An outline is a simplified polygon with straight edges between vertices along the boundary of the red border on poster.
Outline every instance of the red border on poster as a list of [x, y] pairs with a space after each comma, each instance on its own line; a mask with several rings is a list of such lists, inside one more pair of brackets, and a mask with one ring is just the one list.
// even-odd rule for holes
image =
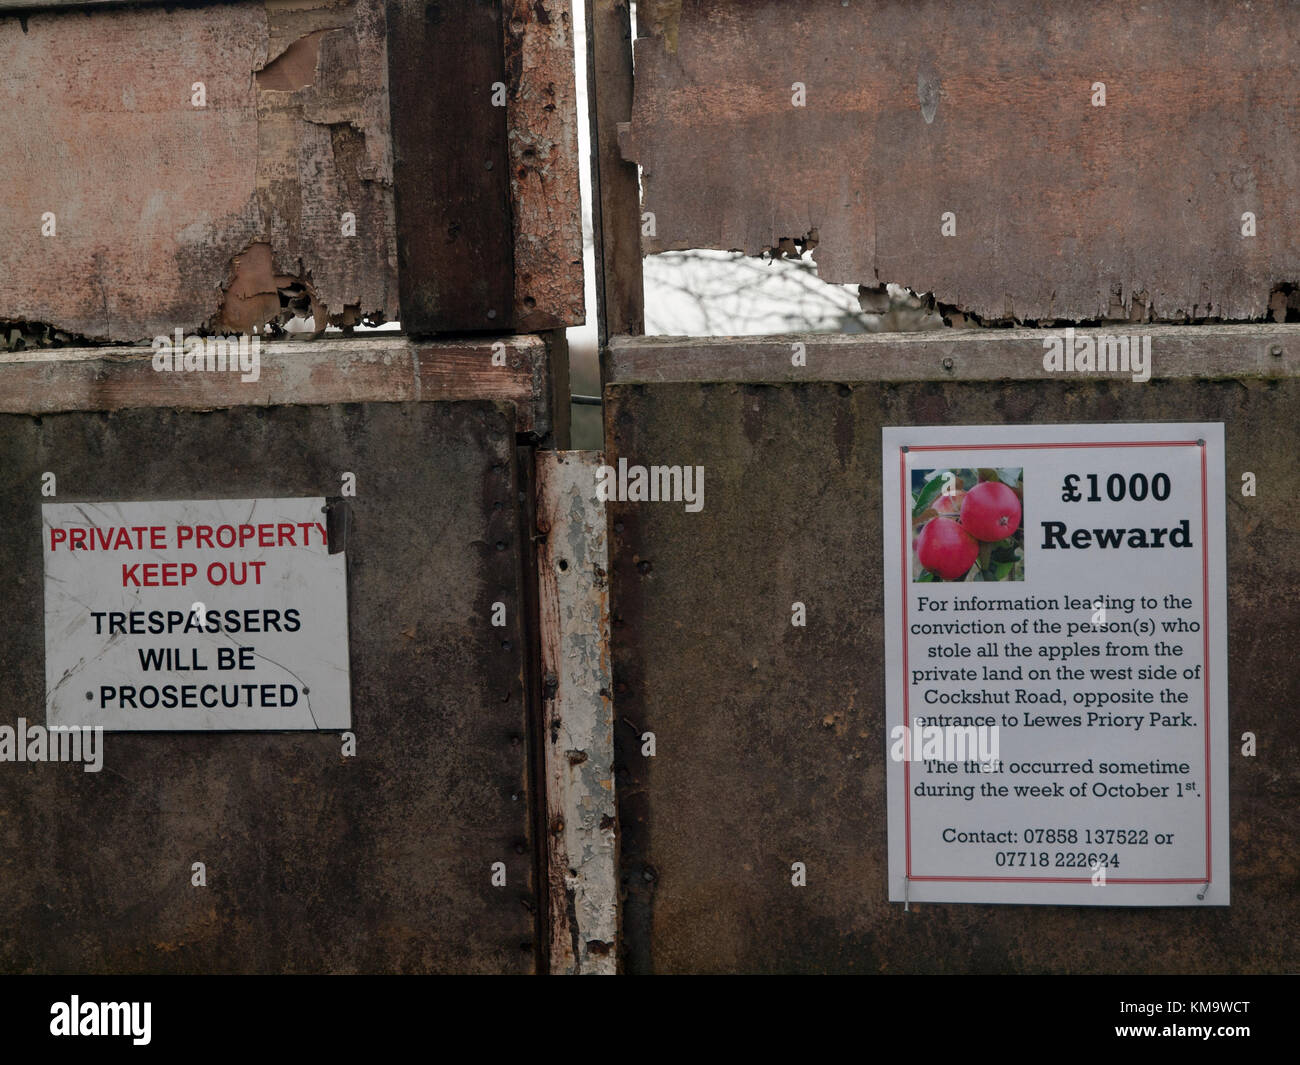
[[[1207, 445], [1199, 440], [1173, 441], [1075, 442], [1004, 444], [921, 445], [899, 447], [900, 491], [903, 630], [902, 634], [903, 694], [905, 735], [912, 735], [909, 693], [907, 602], [911, 588], [909, 550], [911, 537], [910, 508], [907, 504], [907, 455], [912, 452], [1030, 450], [1061, 448], [1171, 447], [1200, 447], [1201, 488], [1203, 599], [1204, 692], [1205, 806], [1206, 870], [1202, 878], [1106, 878], [1109, 884], [1207, 884], [1212, 882], [1212, 854], [1210, 707], [1208, 526]], [[957, 882], [1090, 883], [1092, 878], [914, 875], [912, 869], [910, 798], [910, 758], [903, 762], [905, 816], [906, 876], [909, 881]]]

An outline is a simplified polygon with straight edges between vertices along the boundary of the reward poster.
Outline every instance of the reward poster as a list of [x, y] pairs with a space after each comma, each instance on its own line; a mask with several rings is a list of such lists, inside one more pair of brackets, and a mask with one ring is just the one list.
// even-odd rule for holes
[[1229, 902], [1225, 539], [1223, 433], [1221, 424], [1068, 425], [1064, 426], [897, 427], [883, 429], [884, 544], [890, 900], [898, 901], [1014, 902], [1109, 905], [1225, 905]]

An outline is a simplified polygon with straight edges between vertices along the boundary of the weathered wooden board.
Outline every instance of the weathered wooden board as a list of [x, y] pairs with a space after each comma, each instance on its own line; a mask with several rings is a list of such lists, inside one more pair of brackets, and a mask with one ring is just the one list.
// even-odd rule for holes
[[587, 0], [589, 113], [593, 147], [592, 200], [599, 344], [603, 347], [611, 335], [638, 335], [644, 332], [644, 292], [641, 257], [640, 188], [637, 168], [621, 158], [618, 142], [618, 127], [630, 120], [633, 101], [631, 22], [627, 0]]
[[[240, 406], [486, 399], [515, 405], [517, 431], [544, 438], [552, 429], [553, 386], [545, 341], [533, 336], [506, 338], [500, 341], [419, 343], [392, 335], [351, 340], [326, 339], [314, 342], [269, 342], [261, 348], [257, 380], [244, 381], [239, 371], [160, 372], [154, 369], [150, 348], [115, 347], [35, 350], [0, 354], [0, 412], [37, 414], [74, 410], [115, 410], [154, 406], [178, 409], [209, 409]], [[492, 363], [497, 354], [504, 355], [504, 366]]]
[[513, 211], [515, 278], [515, 326], [521, 331], [541, 331], [584, 322], [585, 310], [578, 126], [581, 119], [577, 101], [572, 0], [505, 0], [506, 82], [508, 89], [508, 143]]
[[[1044, 368], [1045, 340], [1066, 336], [1061, 330], [1025, 329], [941, 330], [902, 334], [811, 334], [736, 338], [618, 337], [611, 339], [606, 382], [622, 384], [696, 381], [764, 383], [884, 381], [1035, 381], [1105, 379], [1133, 381], [1133, 370], [1109, 370], [1065, 375]], [[1162, 325], [1074, 328], [1075, 338], [1091, 337], [1098, 348], [1105, 337], [1150, 338], [1150, 376], [1155, 379], [1235, 377], [1247, 373], [1266, 378], [1300, 375], [1300, 325], [1211, 325], [1196, 327]]]
[[[813, 236], [820, 276], [837, 283], [897, 282], [987, 320], [1197, 319], [1250, 320], [1265, 317], [1273, 287], [1300, 281], [1300, 233], [1293, 206], [1300, 193], [1300, 25], [1292, 2], [1265, 0], [1247, 6], [1222, 0], [1125, 0], [1089, 5], [1002, 0], [974, 5], [945, 0], [900, 4], [878, 0], [752, 0], [657, 0], [639, 7], [635, 107], [622, 147], [643, 169], [645, 208], [655, 218], [645, 251], [706, 247], [758, 253]], [[1256, 236], [1242, 236], [1245, 212], [1255, 215]], [[955, 236], [941, 234], [944, 212], [954, 215]], [[1105, 84], [1105, 106], [1093, 106], [1097, 83]], [[793, 105], [798, 82], [807, 92], [803, 107]]]
[[504, 61], [500, 3], [495, 0], [451, 0], [442, 4], [416, 0], [394, 0], [389, 9], [389, 81], [393, 99], [403, 101], [393, 112], [393, 142], [397, 164], [396, 207], [406, 224], [397, 235], [404, 329], [416, 334], [456, 331], [482, 332], [510, 330], [513, 318], [514, 276], [504, 90]]
[[[13, 129], [39, 130], [0, 155], [0, 185], [6, 192], [0, 223], [0, 321], [47, 323], [92, 341], [132, 342], [180, 329], [242, 331], [297, 313], [340, 325], [403, 318], [398, 289], [406, 292], [413, 332], [557, 328], [583, 320], [580, 208], [571, 19], [568, 0], [515, 6], [507, 25], [501, 23], [502, 0], [470, 0], [480, 19], [458, 17], [449, 5], [418, 0], [269, 0], [188, 8], [97, 8], [0, 15], [0, 102]], [[497, 263], [490, 308], [464, 297], [483, 281], [486, 260]], [[394, 144], [404, 165], [394, 172]]]
[[[519, 488], [512, 409], [488, 402], [259, 407], [205, 412], [161, 409], [0, 416], [0, 571], [6, 579], [5, 634], [0, 643], [0, 721], [42, 723], [45, 698], [40, 488], [44, 471], [56, 473], [58, 501], [338, 495], [343, 472], [356, 474], [346, 541], [354, 757], [337, 733], [111, 733], [104, 736], [101, 772], [66, 763], [4, 763], [0, 781], [0, 971], [48, 973], [533, 972], [541, 956], [528, 789]], [[207, 887], [191, 886], [193, 862], [205, 863]], [[490, 623], [497, 602], [505, 604], [505, 627]], [[492, 883], [497, 861], [505, 868], [505, 885]]]
[[[614, 343], [606, 388], [607, 462], [703, 464], [708, 492], [698, 514], [666, 503], [610, 502], [611, 616], [621, 871], [625, 892], [620, 946], [626, 971], [1150, 973], [1291, 972], [1299, 965], [1300, 743], [1294, 712], [1300, 693], [1292, 646], [1300, 625], [1300, 538], [1287, 504], [1300, 493], [1294, 426], [1300, 421], [1300, 371], [1292, 355], [1286, 370], [1267, 377], [1210, 339], [1223, 364], [1217, 380], [1159, 377], [1147, 384], [1070, 375], [1041, 381], [1008, 359], [1000, 379], [915, 380], [899, 372], [913, 356], [903, 343], [892, 356], [864, 344], [820, 380], [748, 383], [735, 377], [738, 359], [643, 341]], [[881, 426], [1188, 420], [1224, 421], [1226, 437], [1230, 679], [1232, 906], [1214, 913], [1193, 909], [1116, 909], [1103, 916], [1073, 908], [994, 905], [890, 905], [887, 890], [880, 451]], [[625, 371], [625, 358], [641, 345], [663, 358]], [[693, 355], [731, 375], [714, 383], [688, 364]], [[1261, 739], [1257, 758], [1235, 753], [1245, 730]], [[1244, 498], [1237, 489], [1246, 470], [1258, 477], [1258, 497]], [[806, 603], [808, 628], [791, 628], [791, 603]], [[807, 887], [791, 887], [791, 862], [806, 863]], [[641, 754], [645, 732], [656, 734], [656, 757]]]
[[611, 975], [615, 972], [618, 892], [616, 868], [612, 682], [610, 678], [606, 527], [604, 504], [596, 499], [594, 488], [603, 457], [597, 452], [543, 451], [536, 458], [539, 602], [545, 750], [547, 867], [551, 973], [566, 975], [594, 974]]

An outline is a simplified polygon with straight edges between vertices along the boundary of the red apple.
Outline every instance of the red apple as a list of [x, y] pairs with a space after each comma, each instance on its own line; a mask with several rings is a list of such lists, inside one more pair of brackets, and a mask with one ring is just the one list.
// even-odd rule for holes
[[967, 492], [961, 507], [960, 518], [963, 528], [979, 541], [990, 542], [1003, 540], [1013, 535], [1019, 527], [1022, 515], [1021, 503], [1015, 492], [1008, 485], [995, 481], [987, 481], [979, 484]]
[[940, 517], [929, 520], [922, 529], [917, 540], [917, 557], [924, 568], [944, 579], [954, 580], [964, 576], [975, 562], [979, 552], [979, 545], [954, 519]]

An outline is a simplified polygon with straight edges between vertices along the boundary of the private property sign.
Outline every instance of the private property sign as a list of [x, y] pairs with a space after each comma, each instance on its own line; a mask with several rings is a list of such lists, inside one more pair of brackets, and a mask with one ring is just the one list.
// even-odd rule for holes
[[345, 554], [329, 552], [325, 498], [310, 498], [47, 504], [43, 506], [47, 726], [99, 726], [109, 730], [223, 730], [342, 729], [350, 726]]
[[1000, 902], [1112, 905], [1225, 905], [1229, 904], [1224, 459], [1221, 423], [886, 428], [884, 432], [886, 659], [890, 900], [899, 901]]

